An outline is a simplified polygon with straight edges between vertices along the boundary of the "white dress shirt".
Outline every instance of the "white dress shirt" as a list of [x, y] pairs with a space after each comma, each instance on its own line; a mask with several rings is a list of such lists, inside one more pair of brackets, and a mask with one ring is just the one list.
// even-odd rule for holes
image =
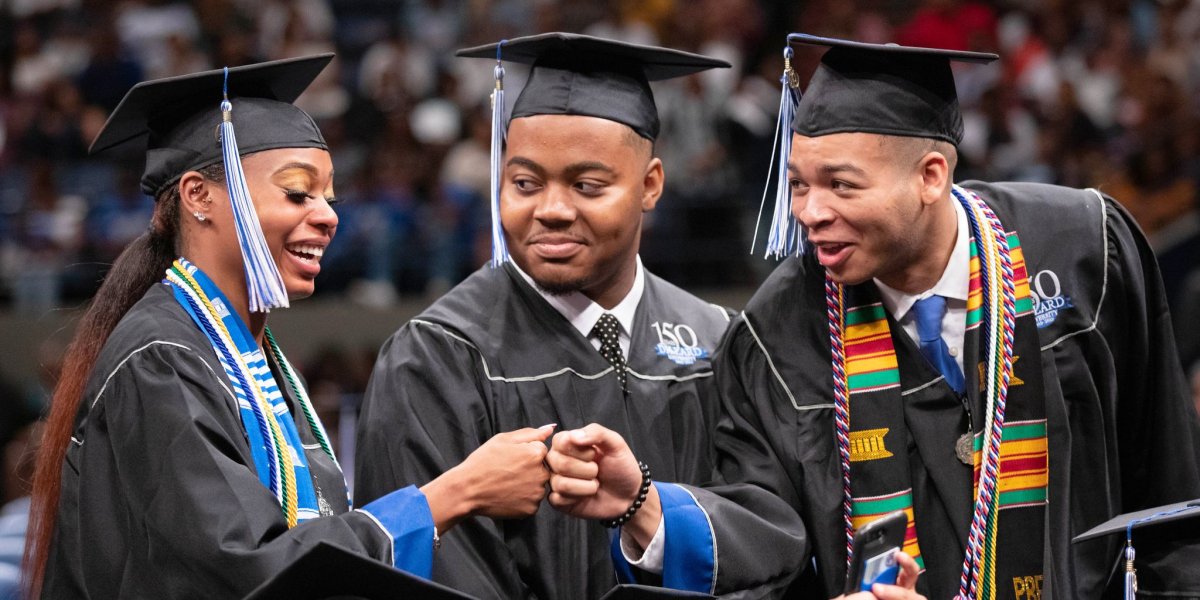
[[645, 280], [643, 267], [639, 255], [636, 259], [636, 269], [634, 282], [629, 292], [619, 303], [610, 310], [605, 309], [579, 291], [556, 295], [550, 294], [541, 289], [528, 274], [523, 271], [513, 262], [513, 266], [521, 276], [528, 283], [558, 312], [599, 351], [600, 340], [589, 335], [604, 312], [613, 313], [620, 325], [619, 344], [626, 359], [628, 358], [631, 341], [630, 333], [632, 329], [633, 320], [644, 291]]

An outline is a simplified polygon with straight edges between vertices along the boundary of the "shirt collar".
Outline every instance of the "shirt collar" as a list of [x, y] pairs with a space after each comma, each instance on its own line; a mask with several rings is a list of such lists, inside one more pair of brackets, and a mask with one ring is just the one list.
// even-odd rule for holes
[[572, 292], [560, 295], [552, 295], [545, 292], [513, 261], [513, 266], [523, 279], [576, 329], [585, 337], [588, 337], [601, 316], [606, 312], [612, 313], [618, 321], [626, 338], [630, 337], [634, 316], [643, 294], [645, 285], [644, 270], [639, 256], [637, 255], [635, 277], [632, 287], [625, 297], [611, 310], [606, 310], [580, 292]]
[[969, 293], [970, 276], [969, 247], [970, 242], [969, 227], [964, 209], [953, 197], [950, 201], [956, 213], [957, 234], [951, 256], [939, 281], [931, 289], [915, 294], [908, 294], [890, 287], [876, 279], [874, 281], [881, 293], [884, 305], [897, 321], [901, 321], [917, 301], [935, 294], [951, 300], [956, 300], [965, 304]]

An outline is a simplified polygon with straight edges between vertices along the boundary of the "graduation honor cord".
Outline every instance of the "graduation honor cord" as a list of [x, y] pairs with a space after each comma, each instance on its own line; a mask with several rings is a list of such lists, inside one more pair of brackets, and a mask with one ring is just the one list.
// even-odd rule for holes
[[[320, 515], [312, 480], [297, 448], [302, 447], [293, 422], [277, 417], [278, 404], [274, 407], [264, 391], [262, 382], [244, 357], [247, 352], [236, 341], [225, 321], [236, 318], [232, 312], [223, 318], [197, 277], [203, 274], [196, 267], [180, 257], [168, 271], [166, 279], [172, 285], [177, 299], [207, 336], [233, 386], [259, 478], [277, 499], [290, 529], [302, 520]], [[299, 384], [290, 364], [283, 355], [268, 328], [265, 334], [268, 347], [293, 392], [314, 436], [324, 452], [337, 462], [325, 431], [316, 417], [308, 395]], [[249, 332], [238, 331], [241, 338], [246, 338]], [[285, 404], [281, 413], [287, 414]]]
[[[979, 277], [982, 289], [982, 326], [985, 357], [981, 377], [985, 393], [986, 419], [982, 432], [985, 437], [980, 458], [972, 518], [960, 580], [958, 599], [992, 598], [996, 592], [996, 545], [998, 529], [999, 497], [997, 482], [1009, 384], [1013, 374], [1013, 337], [1016, 315], [1016, 290], [1013, 264], [1007, 235], [1000, 221], [988, 206], [973, 192], [954, 186], [952, 195], [965, 209], [979, 260]], [[854, 500], [851, 494], [850, 404], [851, 392], [846, 366], [846, 313], [844, 288], [826, 276], [826, 295], [835, 401], [834, 416], [843, 487], [843, 514], [847, 548], [847, 566], [852, 558], [854, 528], [852, 522]]]

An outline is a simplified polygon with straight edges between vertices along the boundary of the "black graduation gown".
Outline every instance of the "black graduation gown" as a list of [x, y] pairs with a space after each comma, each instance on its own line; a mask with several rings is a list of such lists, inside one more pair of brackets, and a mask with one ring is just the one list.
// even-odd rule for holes
[[[1042, 598], [1102, 598], [1122, 540], [1110, 538], [1072, 546], [1070, 538], [1118, 514], [1200, 496], [1200, 433], [1176, 355], [1162, 286], [1152, 252], [1131, 218], [1115, 202], [1094, 192], [1031, 184], [985, 184], [974, 182], [963, 185], [978, 192], [1009, 229], [1019, 233], [1031, 283], [1044, 298], [1037, 310], [1048, 424], [1050, 472]], [[719, 467], [729, 480], [754, 482], [789, 502], [804, 519], [813, 547], [815, 569], [792, 591], [796, 597], [829, 598], [840, 592], [846, 571], [841, 478], [836, 443], [823, 270], [811, 256], [790, 258], [777, 269], [734, 322], [714, 360], [723, 401], [725, 423], [718, 433]], [[955, 459], [953, 442], [965, 426], [949, 431], [932, 430], [921, 416], [925, 411], [954, 410], [960, 403], [889, 315], [901, 376], [917, 531], [927, 569], [921, 583], [934, 599], [956, 594], [971, 511], [970, 470]], [[1194, 543], [1169, 550], [1139, 547], [1139, 570], [1177, 569], [1188, 576], [1173, 589], [1200, 591], [1200, 548]], [[714, 520], [716, 533], [753, 539], [778, 526], [766, 520], [733, 527]], [[1015, 596], [1019, 586], [999, 581], [1000, 598]]]
[[[356, 466], [356, 502], [366, 501], [400, 485], [423, 485], [458, 463], [492, 436], [505, 431], [556, 423], [561, 431], [597, 422], [623, 435], [639, 458], [648, 464], [656, 480], [699, 484], [708, 480], [714, 468], [711, 435], [719, 408], [709, 358], [729, 320], [728, 311], [700, 300], [647, 272], [643, 297], [635, 313], [628, 362], [628, 397], [623, 396], [611, 367], [578, 331], [509, 266], [496, 270], [485, 266], [393, 335], [381, 350], [361, 411]], [[544, 503], [534, 517], [516, 520], [466, 519], [444, 537], [434, 561], [434, 580], [485, 598], [597, 598], [616, 584], [610, 551], [610, 532], [596, 522], [567, 517]], [[679, 334], [697, 349], [692, 363], [678, 354], [658, 355], [656, 326]]]
[[[42, 594], [47, 598], [241, 598], [322, 540], [377, 559], [391, 560], [393, 541], [369, 515], [348, 509], [345, 483], [339, 467], [320, 449], [286, 384], [280, 386], [293, 409], [315, 484], [336, 515], [307, 521], [290, 530], [275, 498], [259, 481], [234, 397], [211, 344], [164, 285], [154, 285], [126, 315], [105, 344], [92, 373], [77, 419], [77, 427], [62, 470], [62, 496]], [[284, 381], [274, 365], [276, 381]]]

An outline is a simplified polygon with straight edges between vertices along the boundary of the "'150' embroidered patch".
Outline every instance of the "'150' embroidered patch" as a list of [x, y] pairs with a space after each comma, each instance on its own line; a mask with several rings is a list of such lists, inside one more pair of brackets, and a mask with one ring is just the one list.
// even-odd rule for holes
[[700, 346], [698, 338], [693, 328], [685, 324], [675, 324], [667, 322], [655, 322], [650, 325], [658, 335], [659, 343], [655, 345], [655, 351], [658, 356], [664, 357], [680, 365], [685, 366], [694, 364], [697, 360], [710, 358], [709, 350]]
[[1050, 270], [1043, 270], [1036, 273], [1030, 280], [1031, 291], [1037, 328], [1041, 329], [1049, 326], [1055, 322], [1063, 311], [1073, 308], [1074, 304], [1069, 296], [1065, 294], [1059, 278], [1055, 272]]

